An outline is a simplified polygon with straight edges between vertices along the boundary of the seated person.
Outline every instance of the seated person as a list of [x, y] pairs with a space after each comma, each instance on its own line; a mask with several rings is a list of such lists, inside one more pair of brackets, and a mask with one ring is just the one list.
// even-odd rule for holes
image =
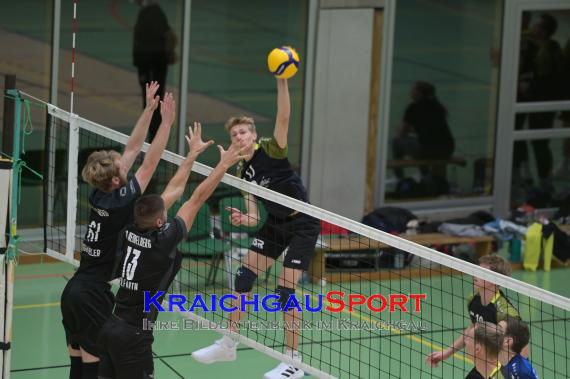
[[[437, 100], [435, 87], [430, 83], [417, 80], [411, 92], [412, 103], [406, 109], [403, 121], [396, 136], [393, 141], [393, 155], [395, 159], [401, 159], [407, 156], [416, 159], [447, 159], [451, 157], [454, 151], [455, 145], [447, 120], [447, 109]], [[403, 176], [403, 171], [400, 167], [394, 170], [400, 180]]]

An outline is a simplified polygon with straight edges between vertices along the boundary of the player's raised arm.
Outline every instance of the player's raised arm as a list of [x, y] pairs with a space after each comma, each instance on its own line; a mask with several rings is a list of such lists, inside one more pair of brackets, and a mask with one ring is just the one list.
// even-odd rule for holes
[[200, 123], [194, 122], [194, 128], [188, 126], [188, 135], [185, 136], [189, 147], [189, 151], [185, 159], [179, 167], [176, 173], [169, 182], [161, 196], [164, 201], [165, 207], [168, 210], [176, 200], [181, 197], [191, 172], [193, 164], [200, 153], [201, 154], [208, 147], [214, 143], [213, 139], [203, 143], [201, 134], [202, 130]]
[[137, 171], [135, 175], [141, 189], [141, 192], [144, 192], [160, 160], [161, 155], [167, 143], [172, 124], [174, 123], [176, 110], [176, 104], [174, 99], [172, 93], [166, 93], [164, 97], [164, 101], [161, 102], [161, 114], [162, 120], [157, 133], [149, 149], [141, 166]]
[[139, 118], [128, 140], [121, 158], [121, 163], [128, 173], [140, 151], [146, 137], [152, 117], [153, 113], [159, 104], [160, 100], [159, 96], [156, 94], [159, 88], [158, 82], [154, 81], [146, 84], [146, 106]]
[[284, 148], [287, 146], [287, 140], [291, 107], [287, 79], [277, 79], [277, 112], [275, 124], [274, 137], [279, 147]]
[[211, 195], [228, 169], [243, 158], [238, 144], [233, 143], [226, 152], [219, 144], [218, 148], [220, 152], [220, 160], [218, 164], [210, 174], [194, 191], [189, 200], [184, 203], [177, 214], [185, 223], [189, 231], [195, 218], [200, 208]]

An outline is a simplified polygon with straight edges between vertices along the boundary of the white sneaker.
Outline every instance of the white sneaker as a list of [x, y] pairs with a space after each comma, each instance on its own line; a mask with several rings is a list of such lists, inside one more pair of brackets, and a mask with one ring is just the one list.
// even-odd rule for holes
[[300, 369], [294, 367], [286, 363], [280, 363], [276, 368], [266, 373], [263, 378], [266, 379], [299, 379], [304, 377], [304, 371]]
[[226, 361], [233, 361], [236, 359], [237, 351], [237, 347], [238, 343], [232, 340], [231, 338], [224, 336], [223, 338], [218, 340], [213, 344], [209, 346], [196, 351], [192, 353], [192, 357], [197, 361], [206, 364], [210, 364], [215, 362]]

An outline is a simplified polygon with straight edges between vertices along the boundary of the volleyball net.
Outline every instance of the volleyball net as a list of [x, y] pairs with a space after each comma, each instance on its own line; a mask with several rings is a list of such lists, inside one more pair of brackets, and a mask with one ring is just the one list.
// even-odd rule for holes
[[[185, 260], [169, 292], [176, 295], [163, 304], [164, 309], [171, 308], [187, 319], [189, 328], [210, 327], [223, 334], [230, 334], [227, 321], [235, 272], [244, 262], [248, 249], [266, 218], [266, 213], [262, 212], [261, 224], [255, 228], [234, 227], [228, 220], [228, 207], [245, 209], [244, 193], [290, 208], [290, 215], [304, 214], [319, 220], [322, 226], [311, 266], [303, 276], [289, 305], [301, 311], [302, 317], [295, 326], [303, 359], [301, 368], [316, 377], [369, 378], [385, 377], [404, 378], [464, 378], [473, 367], [475, 358], [467, 349], [461, 349], [435, 367], [425, 363], [426, 357], [451, 345], [478, 316], [469, 313], [468, 306], [482, 286], [502, 299], [495, 316], [500, 318], [507, 314], [518, 314], [530, 327], [530, 359], [539, 377], [570, 377], [570, 346], [569, 299], [454, 257], [448, 254], [375, 229], [321, 208], [298, 201], [227, 174], [213, 196], [200, 210], [187, 239], [178, 246]], [[80, 171], [90, 153], [97, 150], [114, 150], [122, 152], [128, 136], [72, 114], [49, 104], [45, 106], [49, 115], [46, 132], [45, 237], [46, 253], [59, 260], [77, 264], [79, 246], [87, 230], [89, 186], [81, 180]], [[244, 344], [270, 356], [300, 366], [286, 355], [283, 328], [293, 326], [283, 324], [282, 312], [275, 308], [275, 291], [282, 265], [279, 259], [268, 272], [258, 277], [251, 295], [249, 309], [240, 326], [238, 339]], [[147, 193], [160, 193], [174, 174], [183, 157], [165, 150]], [[196, 162], [187, 187], [181, 201], [188, 199], [194, 189], [211, 172], [212, 168]], [[169, 213], [175, 215], [179, 202]], [[494, 304], [498, 297], [492, 296], [490, 303]]]

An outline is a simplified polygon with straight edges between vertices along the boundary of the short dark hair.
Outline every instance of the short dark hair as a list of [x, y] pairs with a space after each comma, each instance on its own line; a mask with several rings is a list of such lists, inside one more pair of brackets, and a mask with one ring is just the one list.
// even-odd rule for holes
[[543, 13], [540, 17], [542, 22], [542, 28], [549, 38], [550, 37], [556, 32], [558, 25], [558, 23], [556, 19], [551, 15], [547, 13]]
[[506, 327], [504, 333], [505, 337], [511, 337], [513, 340], [512, 349], [515, 353], [520, 354], [523, 348], [529, 344], [530, 338], [530, 330], [528, 324], [523, 321], [517, 317], [507, 316], [506, 320]]
[[160, 217], [165, 208], [164, 201], [160, 195], [153, 194], [151, 195], [146, 195], [141, 197], [136, 201], [134, 209], [134, 223], [139, 228], [145, 230], [152, 228], [156, 219]]

